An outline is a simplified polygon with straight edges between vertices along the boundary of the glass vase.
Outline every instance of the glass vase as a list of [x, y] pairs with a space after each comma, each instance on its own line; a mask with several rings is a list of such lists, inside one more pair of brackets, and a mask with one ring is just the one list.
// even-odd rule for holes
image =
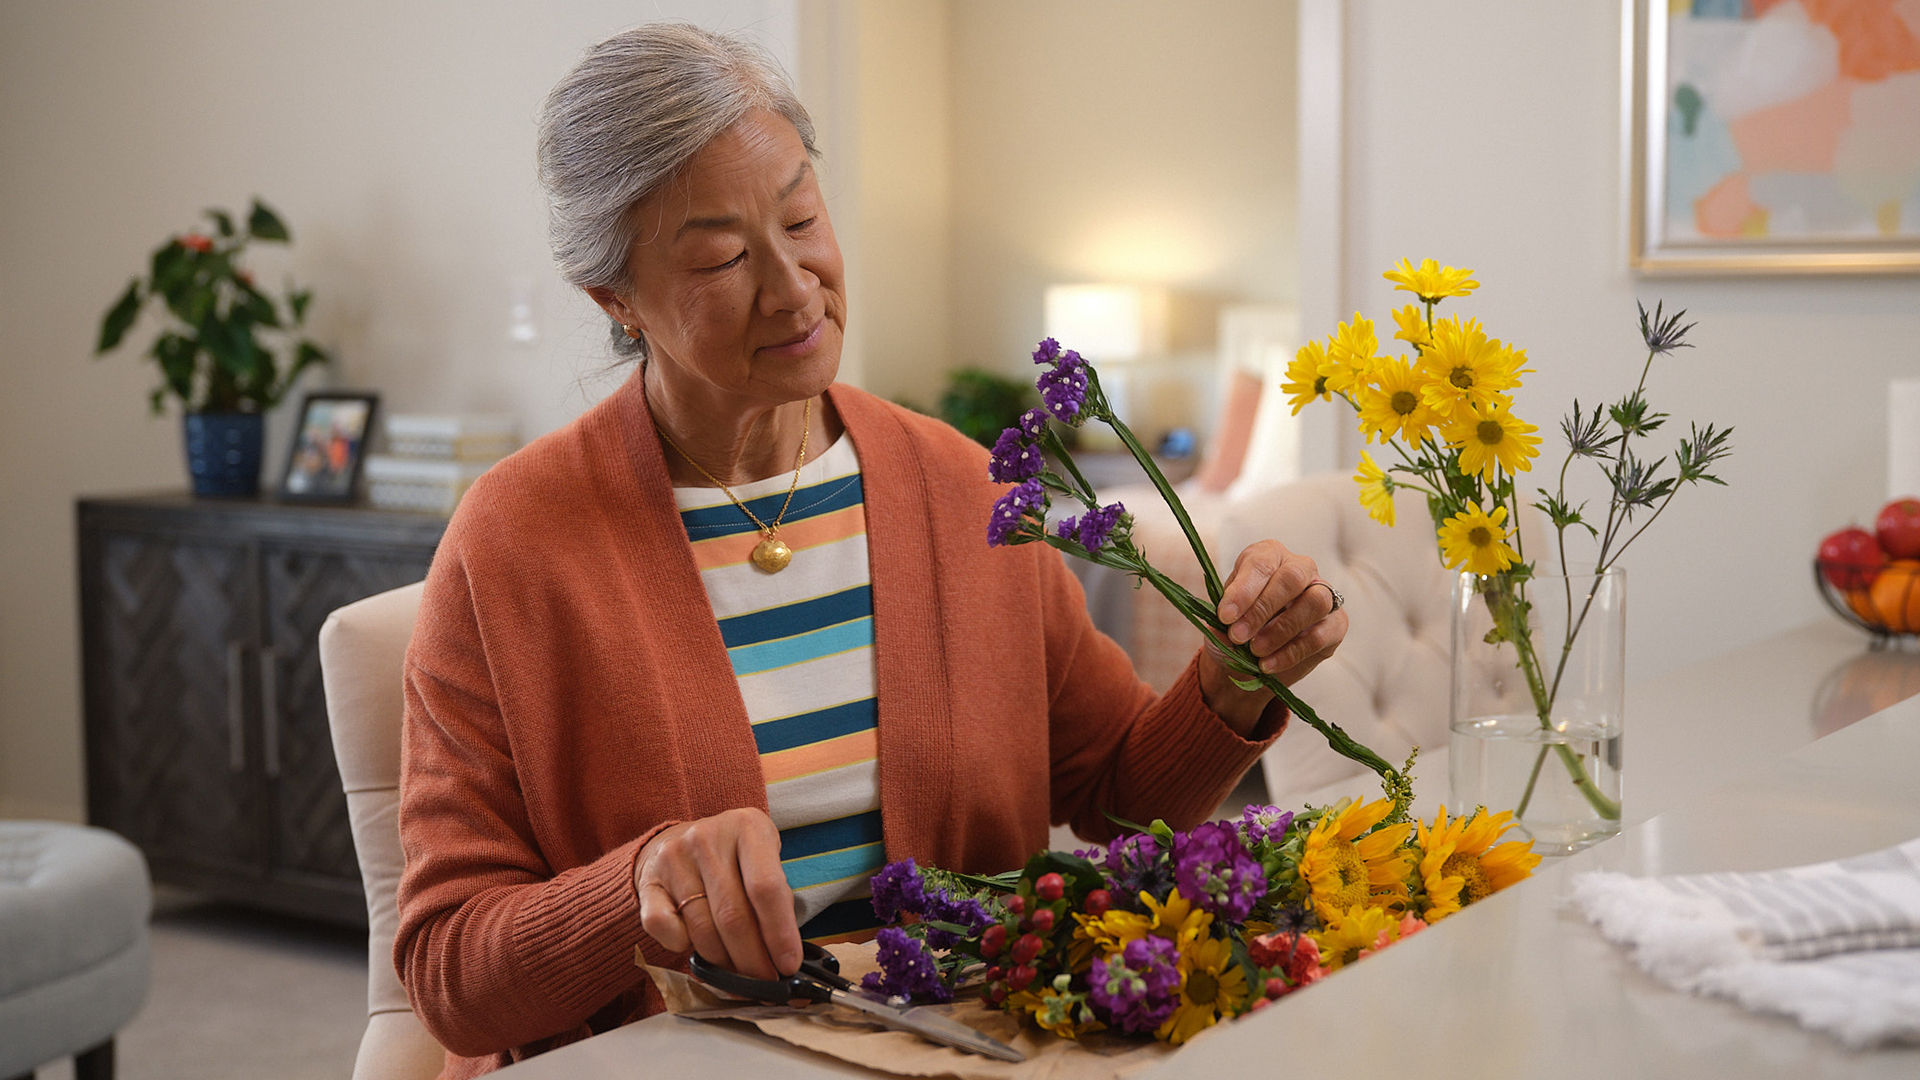
[[1616, 567], [1600, 575], [1458, 575], [1452, 607], [1452, 664], [1449, 756], [1451, 807], [1464, 812], [1481, 805], [1492, 811], [1510, 810], [1541, 854], [1570, 854], [1619, 832], [1624, 692], [1625, 571]]

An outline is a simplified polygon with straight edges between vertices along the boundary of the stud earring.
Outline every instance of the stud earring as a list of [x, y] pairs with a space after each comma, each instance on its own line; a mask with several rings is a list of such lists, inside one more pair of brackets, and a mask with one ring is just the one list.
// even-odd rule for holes
[[637, 339], [640, 337], [640, 333], [634, 326], [622, 323], [622, 328], [630, 339]]

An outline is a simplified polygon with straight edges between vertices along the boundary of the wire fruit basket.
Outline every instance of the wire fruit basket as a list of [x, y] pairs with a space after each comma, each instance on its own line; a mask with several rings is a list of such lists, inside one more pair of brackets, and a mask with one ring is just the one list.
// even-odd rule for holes
[[1823, 601], [1841, 619], [1873, 636], [1872, 648], [1898, 647], [1920, 639], [1920, 560], [1896, 560], [1876, 569], [1815, 559], [1812, 567], [1816, 588]]

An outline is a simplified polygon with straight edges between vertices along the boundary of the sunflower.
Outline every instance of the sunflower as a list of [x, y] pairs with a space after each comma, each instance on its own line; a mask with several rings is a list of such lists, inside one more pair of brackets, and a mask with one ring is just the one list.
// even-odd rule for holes
[[1379, 828], [1362, 838], [1391, 812], [1394, 803], [1388, 798], [1365, 804], [1353, 800], [1324, 815], [1307, 836], [1299, 863], [1300, 878], [1308, 883], [1311, 902], [1323, 922], [1351, 906], [1383, 906], [1406, 897], [1410, 857], [1400, 849], [1414, 827], [1408, 822]]
[[1508, 534], [1503, 525], [1507, 512], [1506, 506], [1499, 506], [1490, 516], [1475, 504], [1449, 518], [1437, 529], [1442, 560], [1449, 569], [1462, 564], [1467, 572], [1486, 575], [1503, 571], [1519, 560], [1518, 553], [1505, 542]]
[[1423, 379], [1422, 393], [1427, 403], [1442, 420], [1455, 418], [1459, 412], [1471, 407], [1486, 408], [1495, 397], [1518, 386], [1525, 352], [1508, 348], [1497, 339], [1489, 339], [1478, 320], [1451, 317], [1434, 322], [1431, 345], [1422, 349], [1418, 370]]
[[1412, 447], [1419, 447], [1434, 422], [1433, 412], [1422, 397], [1423, 382], [1405, 358], [1392, 357], [1375, 360], [1368, 381], [1355, 389], [1359, 426], [1362, 433], [1383, 443], [1396, 436]]
[[1249, 995], [1244, 968], [1234, 959], [1230, 944], [1225, 940], [1203, 935], [1182, 945], [1178, 965], [1181, 981], [1174, 1013], [1154, 1032], [1158, 1038], [1178, 1046], [1224, 1017], [1234, 1016], [1245, 1008]]
[[1363, 451], [1354, 479], [1360, 486], [1359, 501], [1374, 520], [1389, 527], [1395, 524], [1393, 493], [1393, 482], [1368, 453]]
[[1449, 445], [1460, 450], [1459, 467], [1463, 474], [1478, 472], [1489, 483], [1494, 482], [1496, 466], [1505, 469], [1509, 475], [1530, 469], [1530, 460], [1538, 455], [1539, 436], [1531, 434], [1539, 429], [1512, 416], [1509, 401], [1501, 396], [1485, 409], [1464, 410], [1458, 414], [1443, 433]]
[[1439, 266], [1434, 259], [1424, 259], [1416, 269], [1408, 259], [1403, 258], [1390, 270], [1383, 274], [1384, 278], [1396, 284], [1396, 289], [1412, 292], [1426, 303], [1434, 303], [1446, 297], [1468, 295], [1480, 284], [1471, 277], [1474, 270]]
[[1417, 348], [1422, 348], [1431, 343], [1431, 334], [1425, 317], [1416, 305], [1407, 305], [1393, 312], [1393, 317], [1398, 328], [1393, 337], [1413, 344]]
[[1331, 391], [1344, 393], [1367, 378], [1378, 346], [1373, 322], [1356, 312], [1351, 322], [1339, 324], [1327, 347], [1326, 387]]
[[1418, 876], [1425, 889], [1428, 907], [1423, 917], [1429, 925], [1530, 875], [1541, 859], [1526, 840], [1511, 840], [1495, 845], [1495, 841], [1515, 824], [1510, 810], [1491, 815], [1481, 808], [1468, 817], [1448, 819], [1444, 805], [1432, 823], [1419, 822], [1417, 839], [1420, 856]]
[[1204, 936], [1209, 932], [1213, 919], [1211, 914], [1196, 908], [1174, 888], [1163, 904], [1144, 891], [1138, 895], [1147, 912], [1137, 913], [1111, 908], [1096, 919], [1076, 913], [1074, 917], [1079, 924], [1076, 935], [1097, 944], [1105, 952], [1119, 951], [1130, 941], [1153, 933], [1183, 946], [1189, 941]]
[[1323, 920], [1323, 928], [1310, 934], [1319, 946], [1321, 963], [1330, 970], [1336, 970], [1399, 938], [1402, 918], [1381, 908], [1361, 905], [1347, 908]]
[[1299, 349], [1285, 371], [1286, 381], [1282, 383], [1281, 390], [1291, 396], [1292, 414], [1297, 415], [1305, 405], [1316, 399], [1331, 400], [1331, 394], [1327, 388], [1327, 376], [1328, 360], [1323, 346], [1317, 341], [1312, 341]]

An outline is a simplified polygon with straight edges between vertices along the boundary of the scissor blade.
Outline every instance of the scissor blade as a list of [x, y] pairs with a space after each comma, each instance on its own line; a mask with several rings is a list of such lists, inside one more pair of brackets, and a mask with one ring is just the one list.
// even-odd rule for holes
[[857, 993], [834, 992], [833, 1001], [857, 1010], [891, 1027], [911, 1032], [941, 1044], [1011, 1062], [1025, 1061], [1025, 1055], [1017, 1049], [947, 1017], [924, 1009], [914, 1008], [902, 1009]]

